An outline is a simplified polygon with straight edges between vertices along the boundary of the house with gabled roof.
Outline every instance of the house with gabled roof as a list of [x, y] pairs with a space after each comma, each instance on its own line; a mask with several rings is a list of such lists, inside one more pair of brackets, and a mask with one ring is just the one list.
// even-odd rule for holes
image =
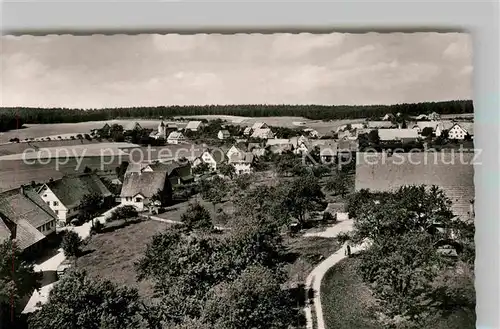
[[232, 145], [230, 149], [228, 150], [226, 154], [227, 158], [229, 158], [234, 154], [242, 154], [243, 152], [243, 150], [239, 148], [235, 145]]
[[271, 139], [275, 137], [273, 132], [272, 132], [270, 128], [261, 128], [253, 130], [251, 137], [252, 138], [267, 139]]
[[467, 122], [461, 123], [463, 122], [459, 123], [455, 123], [448, 131], [448, 137], [449, 139], [453, 139], [462, 140], [467, 138], [468, 137], [473, 137], [474, 133], [474, 123], [472, 122]]
[[225, 154], [222, 151], [218, 150], [211, 150], [207, 149], [198, 157], [193, 161], [193, 167], [197, 167], [199, 165], [203, 163], [206, 163], [212, 171], [216, 171], [218, 167], [218, 165], [224, 162], [226, 158]]
[[198, 131], [202, 129], [204, 125], [202, 121], [189, 121], [186, 126], [185, 129], [186, 130], [192, 131], [194, 132]]
[[185, 142], [186, 140], [185, 136], [179, 131], [173, 131], [168, 135], [167, 139], [167, 143], [170, 144], [181, 144]]
[[67, 223], [70, 219], [79, 215], [80, 211], [80, 202], [85, 195], [94, 194], [100, 195], [104, 201], [112, 197], [112, 193], [105, 186], [97, 175], [93, 174], [82, 174], [84, 175], [65, 176], [58, 180], [51, 181], [42, 185], [36, 192], [40, 197], [50, 208], [56, 215], [60, 222]]
[[387, 115], [386, 113], [382, 119], [384, 121], [389, 121], [394, 119], [396, 117], [391, 113], [387, 113]]
[[154, 172], [143, 172], [139, 173], [135, 172], [126, 173], [124, 179], [121, 192], [120, 194], [121, 204], [134, 206], [138, 211], [142, 211], [154, 203], [152, 199], [155, 194], [159, 193], [163, 195], [166, 199], [170, 199], [172, 195], [172, 187], [166, 171], [160, 171]]
[[252, 132], [252, 128], [250, 127], [246, 127], [243, 132], [243, 135], [248, 136], [250, 136]]
[[246, 174], [247, 174], [251, 173], [251, 166], [253, 162], [254, 158], [254, 154], [250, 152], [245, 152], [241, 153], [237, 153], [233, 154], [232, 155], [228, 160], [228, 163], [233, 166], [237, 175]]
[[356, 157], [356, 167], [355, 190], [367, 189], [376, 192], [392, 191], [407, 185], [423, 185], [430, 186], [435, 185], [442, 189], [451, 202], [451, 210], [459, 219], [468, 220], [474, 218], [474, 179], [473, 152], [442, 152], [398, 153], [390, 156], [385, 153], [371, 153], [357, 152]]
[[40, 198], [36, 192], [21, 187], [21, 188], [0, 193], [0, 241], [8, 239], [15, 241], [17, 246], [23, 251], [28, 252], [33, 251], [39, 248], [45, 239], [55, 233], [57, 217], [47, 205]]
[[191, 183], [194, 179], [192, 171], [192, 167], [190, 162], [186, 160], [185, 161], [179, 160], [174, 160], [170, 161], [156, 161], [148, 165], [147, 171], [156, 172], [166, 172], [171, 185], [174, 186]]
[[263, 122], [255, 122], [252, 126], [251, 128], [253, 132], [254, 131], [258, 129], [264, 129], [269, 128], [267, 124]]
[[266, 148], [271, 152], [275, 154], [281, 154], [284, 152], [292, 151], [293, 149], [292, 141], [289, 139], [280, 139], [276, 138], [274, 139], [268, 139], [266, 142]]
[[223, 140], [230, 138], [231, 136], [228, 130], [219, 130], [218, 134], [217, 135], [218, 139]]
[[130, 122], [123, 127], [123, 128], [125, 132], [130, 131], [139, 130], [143, 130], [143, 127], [137, 122]]

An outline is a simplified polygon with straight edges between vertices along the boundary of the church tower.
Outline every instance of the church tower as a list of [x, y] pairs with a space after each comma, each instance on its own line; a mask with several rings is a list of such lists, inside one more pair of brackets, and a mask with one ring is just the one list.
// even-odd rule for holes
[[163, 117], [160, 117], [161, 122], [160, 123], [158, 126], [158, 136], [162, 138], [166, 138], [166, 126], [163, 120]]

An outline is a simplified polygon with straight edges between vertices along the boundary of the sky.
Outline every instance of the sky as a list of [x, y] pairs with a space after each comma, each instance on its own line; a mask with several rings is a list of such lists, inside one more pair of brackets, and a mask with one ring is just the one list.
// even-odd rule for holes
[[112, 35], [73, 36], [69, 35], [28, 36], [2, 36], [0, 54], [1, 65], [0, 106], [92, 108], [142, 106], [224, 104], [308, 104], [343, 105], [388, 104], [461, 99], [470, 99], [472, 95], [472, 40], [467, 33], [417, 33], [315, 34], [301, 33], [297, 34], [235, 34], [231, 35], [211, 34], [181, 35], [174, 34]]

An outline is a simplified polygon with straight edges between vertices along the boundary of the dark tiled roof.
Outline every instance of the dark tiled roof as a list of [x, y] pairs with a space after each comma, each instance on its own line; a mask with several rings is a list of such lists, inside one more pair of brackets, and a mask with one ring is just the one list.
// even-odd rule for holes
[[16, 233], [16, 242], [18, 247], [23, 250], [31, 246], [44, 239], [46, 237], [42, 233], [25, 219], [21, 219], [17, 222]]
[[437, 161], [434, 160], [434, 153], [423, 153], [411, 153], [411, 159], [409, 153], [398, 153], [389, 157], [380, 153], [376, 154], [358, 153], [357, 158], [356, 177], [355, 186], [356, 190], [365, 189], [376, 191], [390, 191], [405, 185], [435, 185], [441, 188], [452, 202], [452, 210], [454, 214], [467, 220], [470, 209], [470, 201], [474, 199], [474, 169], [472, 163], [473, 153], [437, 153]]
[[[45, 206], [40, 206], [40, 202], [35, 202], [22, 193], [18, 189], [5, 192], [0, 195], [0, 212], [9, 219], [19, 225], [19, 220], [23, 219], [27, 221], [36, 228], [48, 223], [57, 218], [53, 212]], [[32, 197], [36, 200], [38, 198]]]
[[66, 176], [61, 179], [46, 184], [62, 203], [67, 207], [71, 208], [80, 204], [81, 199], [88, 194], [97, 193], [103, 197], [107, 197], [111, 196], [111, 192], [104, 185], [97, 175], [91, 174], [90, 175], [72, 176]]
[[12, 235], [12, 230], [9, 226], [8, 223], [11, 224], [13, 224], [12, 222], [9, 223], [9, 220], [7, 218], [3, 218], [3, 217], [0, 213], [0, 243], [2, 243], [5, 241], [10, 239]]
[[159, 191], [157, 190], [163, 190], [167, 179], [167, 172], [144, 172], [140, 173], [125, 173], [124, 180], [121, 192], [121, 197], [133, 197], [137, 195], [137, 194], [141, 194], [145, 197], [150, 198]]

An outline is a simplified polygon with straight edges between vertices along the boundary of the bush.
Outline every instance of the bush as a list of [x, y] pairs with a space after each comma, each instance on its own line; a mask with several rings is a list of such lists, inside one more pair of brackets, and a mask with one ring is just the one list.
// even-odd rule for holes
[[351, 236], [347, 233], [343, 232], [341, 232], [335, 237], [337, 241], [341, 244], [343, 244], [348, 241], [351, 240]]
[[98, 220], [94, 223], [94, 227], [93, 228], [95, 232], [100, 233], [104, 227], [104, 224]]
[[82, 244], [82, 240], [81, 238], [76, 232], [72, 231], [67, 231], [64, 235], [64, 236], [62, 240], [62, 245], [61, 245], [64, 252], [65, 256], [69, 257], [72, 256], [77, 256], [80, 252], [80, 248]]
[[126, 219], [136, 217], [138, 216], [138, 212], [135, 208], [134, 206], [128, 205], [115, 209], [117, 210], [114, 210], [110, 218], [107, 219], [107, 221], [112, 221], [122, 219]]

